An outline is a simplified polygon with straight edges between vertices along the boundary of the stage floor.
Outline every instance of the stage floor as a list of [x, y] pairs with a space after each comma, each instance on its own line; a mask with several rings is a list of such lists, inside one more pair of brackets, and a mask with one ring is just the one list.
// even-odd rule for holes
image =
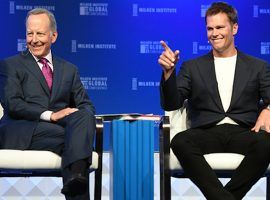
[[[60, 191], [62, 187], [62, 182], [61, 178], [49, 177], [44, 178], [36, 177], [31, 178], [0, 178], [0, 200], [65, 200]], [[181, 180], [173, 178], [172, 181], [172, 200], [202, 200], [206, 199], [202, 196], [200, 191], [187, 179], [181, 179]], [[104, 153], [103, 162], [103, 177], [102, 184], [103, 182], [102, 193], [102, 200], [110, 200], [110, 176], [109, 174], [110, 170], [109, 153]], [[266, 190], [265, 185], [266, 183], [265, 178], [262, 178], [251, 190], [248, 194], [243, 200], [266, 200], [265, 196]], [[155, 152], [154, 169], [154, 199], [159, 200], [159, 154]], [[90, 185], [91, 196], [91, 200], [93, 200], [93, 187], [94, 175], [92, 172], [90, 175], [91, 184]], [[230, 179], [223, 179], [221, 180], [224, 184]]]

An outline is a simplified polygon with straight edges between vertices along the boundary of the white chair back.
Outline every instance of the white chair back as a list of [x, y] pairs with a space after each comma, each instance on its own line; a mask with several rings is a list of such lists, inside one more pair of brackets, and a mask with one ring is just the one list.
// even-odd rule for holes
[[187, 101], [185, 101], [182, 108], [176, 110], [170, 111], [165, 111], [165, 116], [169, 116], [170, 124], [170, 140], [178, 133], [184, 131], [189, 128], [190, 128], [190, 122], [187, 118]]
[[[170, 124], [170, 142], [174, 136], [178, 133], [184, 131], [190, 127], [189, 125], [189, 121], [187, 119], [187, 112], [186, 108], [187, 104], [187, 101], [185, 101], [182, 107], [179, 109], [171, 111], [165, 111], [165, 115], [168, 116], [169, 116]], [[175, 169], [182, 169], [179, 162], [176, 157], [171, 148], [170, 151], [170, 158], [169, 163], [170, 169], [174, 170]]]
[[3, 115], [3, 109], [0, 103], [0, 119]]
[[170, 126], [170, 140], [178, 133], [187, 129], [186, 122], [186, 109], [180, 109], [176, 110], [170, 111], [165, 111], [165, 115], [168, 116], [169, 116]]

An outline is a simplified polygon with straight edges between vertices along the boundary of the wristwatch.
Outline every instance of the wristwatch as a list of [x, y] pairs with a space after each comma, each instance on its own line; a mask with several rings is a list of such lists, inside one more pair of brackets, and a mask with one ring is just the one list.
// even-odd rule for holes
[[270, 110], [270, 104], [268, 104], [266, 108], [268, 110]]

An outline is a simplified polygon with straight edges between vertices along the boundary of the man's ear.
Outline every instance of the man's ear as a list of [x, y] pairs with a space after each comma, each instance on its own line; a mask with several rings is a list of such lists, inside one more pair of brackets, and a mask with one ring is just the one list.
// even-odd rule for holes
[[52, 39], [52, 43], [56, 43], [55, 42], [57, 39], [58, 33], [56, 31], [51, 33], [53, 34], [51, 35]]
[[238, 23], [234, 23], [236, 24], [233, 24], [232, 28], [233, 32], [233, 35], [236, 35], [238, 31]]

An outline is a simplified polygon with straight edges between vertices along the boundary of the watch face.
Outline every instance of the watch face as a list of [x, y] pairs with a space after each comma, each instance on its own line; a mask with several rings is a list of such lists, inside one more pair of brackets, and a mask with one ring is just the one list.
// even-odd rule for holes
[[269, 110], [270, 110], [270, 103], [266, 108]]

